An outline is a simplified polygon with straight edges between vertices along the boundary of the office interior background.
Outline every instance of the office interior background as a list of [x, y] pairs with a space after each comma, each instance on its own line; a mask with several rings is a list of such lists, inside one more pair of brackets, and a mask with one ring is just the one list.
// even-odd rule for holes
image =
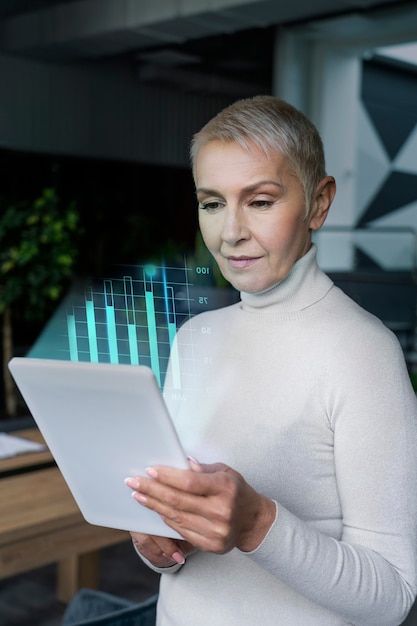
[[[415, 352], [417, 191], [417, 1], [401, 0], [245, 0], [1, 0], [0, 11], [0, 197], [12, 202], [38, 197], [45, 187], [54, 187], [64, 204], [74, 200], [80, 210], [83, 234], [76, 271], [96, 274], [112, 263], [137, 263], [162, 250], [188, 250], [194, 247], [197, 228], [196, 206], [188, 159], [189, 138], [215, 113], [235, 99], [270, 92], [298, 106], [318, 127], [325, 146], [328, 171], [337, 178], [338, 192], [325, 228], [318, 236], [320, 264], [352, 295], [391, 325], [410, 355]], [[17, 322], [15, 333], [16, 350], [24, 351], [33, 341], [47, 319], [32, 325]]]
[[[214, 113], [236, 99], [268, 92], [290, 101], [310, 117], [320, 130], [326, 151], [328, 171], [337, 178], [338, 193], [325, 228], [318, 236], [320, 263], [351, 295], [386, 321], [399, 336], [411, 368], [415, 367], [417, 186], [417, 0], [151, 0], [0, 0], [0, 204], [35, 200], [47, 186], [56, 189], [63, 206], [74, 200], [79, 210], [83, 232], [76, 268], [78, 273], [99, 274], [114, 263], [137, 263], [161, 251], [193, 250], [197, 227], [195, 198], [188, 160], [189, 139]], [[54, 578], [48, 568], [5, 587], [0, 602], [17, 602], [27, 624], [33, 623], [33, 610], [30, 605], [33, 578], [40, 585], [46, 581], [46, 626], [58, 612], [53, 594]], [[130, 551], [109, 559], [102, 568], [108, 588], [123, 595], [138, 594], [137, 562], [129, 570]], [[14, 331], [15, 351], [20, 354], [29, 349], [50, 317], [29, 324], [17, 310]], [[415, 606], [405, 623], [416, 623]], [[0, 386], [0, 414], [3, 400]]]

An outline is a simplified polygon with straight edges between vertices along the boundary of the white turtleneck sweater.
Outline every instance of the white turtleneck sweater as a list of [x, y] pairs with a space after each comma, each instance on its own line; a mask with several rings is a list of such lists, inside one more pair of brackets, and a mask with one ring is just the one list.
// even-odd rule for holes
[[353, 302], [317, 267], [315, 245], [296, 263], [288, 277], [269, 291], [257, 294], [242, 293], [238, 304], [195, 316], [178, 331], [182, 392], [172, 391], [167, 383], [165, 395], [186, 451], [203, 463], [222, 461], [241, 473], [250, 485], [277, 502], [277, 518], [261, 545], [249, 554], [235, 549], [223, 556], [198, 551], [188, 557], [185, 564], [162, 570], [157, 626], [338, 626], [345, 625], [392, 626], [402, 623], [416, 595], [417, 533], [417, 403], [397, 339], [380, 321]]

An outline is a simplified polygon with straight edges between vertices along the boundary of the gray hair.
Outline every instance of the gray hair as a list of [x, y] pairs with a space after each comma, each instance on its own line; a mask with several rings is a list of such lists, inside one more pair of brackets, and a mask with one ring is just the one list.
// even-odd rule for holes
[[284, 156], [292, 173], [298, 178], [303, 188], [306, 205], [306, 217], [309, 216], [317, 184], [326, 176], [325, 159], [322, 141], [316, 128], [306, 116], [290, 104], [276, 97], [268, 95], [257, 96], [238, 100], [221, 111], [204, 125], [202, 129], [193, 136], [190, 149], [191, 163], [194, 177], [197, 156], [201, 148], [212, 141], [235, 142], [245, 149], [249, 149], [255, 145], [269, 157], [276, 151]]

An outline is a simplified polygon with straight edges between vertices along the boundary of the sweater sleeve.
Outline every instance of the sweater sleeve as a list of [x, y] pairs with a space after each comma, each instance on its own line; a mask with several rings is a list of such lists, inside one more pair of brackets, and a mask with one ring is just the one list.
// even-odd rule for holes
[[339, 356], [329, 360], [328, 372], [318, 384], [321, 401], [334, 434], [334, 453], [336, 480], [341, 504], [343, 529], [340, 539], [325, 535], [312, 524], [298, 518], [278, 503], [278, 515], [275, 523], [261, 545], [247, 557], [314, 602], [344, 616], [349, 623], [365, 626], [391, 626], [402, 623], [409, 611], [416, 595], [417, 531], [417, 403], [405, 365], [402, 351], [395, 337], [385, 329], [375, 335], [374, 330], [368, 335], [365, 328], [349, 338], [349, 345], [338, 345]]

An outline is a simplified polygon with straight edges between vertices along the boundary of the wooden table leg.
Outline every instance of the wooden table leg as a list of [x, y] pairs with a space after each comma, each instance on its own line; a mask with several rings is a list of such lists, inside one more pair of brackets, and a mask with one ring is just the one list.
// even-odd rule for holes
[[58, 563], [57, 570], [57, 598], [59, 602], [68, 603], [77, 591], [83, 587], [93, 588], [94, 589], [98, 587], [98, 575], [99, 551], [94, 551], [89, 553], [80, 555], [73, 555], [62, 560]]

